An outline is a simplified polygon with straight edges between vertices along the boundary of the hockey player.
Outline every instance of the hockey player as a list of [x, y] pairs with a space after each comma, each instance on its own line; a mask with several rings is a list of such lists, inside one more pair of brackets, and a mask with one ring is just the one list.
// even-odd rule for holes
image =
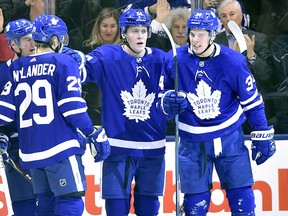
[[111, 155], [103, 162], [102, 181], [102, 196], [105, 200], [105, 207], [108, 216], [124, 216], [129, 215], [131, 195], [131, 184], [133, 179], [135, 180], [134, 195], [134, 206], [136, 215], [143, 216], [152, 216], [158, 215], [159, 205], [158, 196], [163, 195], [165, 164], [164, 160], [165, 148], [165, 128], [166, 120], [161, 110], [156, 107], [156, 100], [158, 96], [158, 88], [161, 71], [162, 61], [165, 53], [159, 49], [146, 47], [146, 42], [150, 32], [149, 26], [150, 22], [149, 18], [142, 9], [129, 9], [123, 13], [119, 19], [119, 23], [121, 35], [124, 45], [104, 45], [94, 50], [87, 55], [86, 67], [88, 80], [95, 81], [99, 87], [102, 97], [101, 120], [107, 134], [111, 147]]
[[168, 53], [164, 60], [163, 71], [164, 89], [169, 90], [165, 92], [161, 100], [164, 111], [170, 119], [179, 113], [179, 134], [180, 138], [179, 157], [181, 191], [184, 195], [184, 210], [186, 216], [191, 215], [203, 216], [207, 214], [211, 200], [212, 174], [214, 164], [220, 180], [221, 186], [226, 192], [230, 208], [233, 216], [255, 216], [255, 208], [254, 195], [251, 187], [254, 183], [248, 150], [244, 144], [244, 138], [241, 126], [247, 117], [253, 131], [251, 135], [252, 143], [252, 158], [259, 165], [263, 163], [275, 153], [276, 149], [273, 137], [274, 132], [273, 127], [267, 125], [262, 97], [257, 90], [253, 76], [249, 70], [244, 56], [226, 47], [213, 43], [218, 26], [217, 17], [212, 11], [199, 9], [195, 11], [189, 19], [187, 24], [189, 37], [189, 45], [177, 49], [179, 90], [182, 94], [176, 94], [174, 90], [174, 65], [172, 52]]
[[[27, 56], [35, 53], [36, 49], [35, 44], [32, 38], [32, 23], [25, 19], [21, 19], [9, 22], [6, 27], [4, 32], [6, 37], [7, 44], [9, 45], [10, 49], [14, 51], [14, 57], [6, 62], [0, 65], [0, 88], [2, 92], [2, 90], [7, 81], [7, 74], [10, 66], [12, 62], [22, 56]], [[36, 202], [34, 193], [32, 185], [27, 181], [21, 175], [11, 168], [9, 164], [5, 163], [5, 172], [7, 179], [12, 205], [14, 216], [27, 215], [35, 215]], [[18, 135], [15, 122], [13, 122], [13, 125], [5, 126], [1, 127], [0, 130], [1, 130], [0, 141], [5, 143], [9, 136], [10, 143], [7, 150], [10, 157], [15, 161], [19, 161], [19, 152]], [[24, 171], [30, 175], [31, 175], [29, 169]], [[4, 159], [8, 155], [3, 154]]]
[[[0, 124], [7, 124], [15, 119], [19, 136], [19, 147], [20, 165], [26, 169], [31, 169], [33, 181], [33, 188], [36, 195], [38, 215], [73, 215], [77, 216], [82, 215], [84, 208], [82, 197], [86, 189], [86, 184], [84, 170], [81, 160], [81, 155], [85, 152], [86, 144], [84, 137], [77, 130], [86, 136], [88, 141], [97, 152], [95, 161], [102, 161], [110, 154], [110, 147], [103, 129], [95, 130], [86, 111], [87, 109], [85, 101], [81, 97], [80, 73], [77, 65], [71, 57], [60, 53], [63, 45], [67, 45], [68, 41], [66, 24], [57, 16], [42, 14], [36, 18], [33, 24], [32, 36], [37, 49], [37, 54], [19, 58], [10, 65], [10, 80], [6, 84], [0, 96]], [[98, 135], [101, 136], [101, 142], [97, 142]]]

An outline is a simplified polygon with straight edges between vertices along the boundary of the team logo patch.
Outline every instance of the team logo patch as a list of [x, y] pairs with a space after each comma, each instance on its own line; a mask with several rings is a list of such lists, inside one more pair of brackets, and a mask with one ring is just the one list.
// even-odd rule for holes
[[155, 98], [155, 93], [151, 93], [147, 95], [147, 90], [142, 80], [139, 80], [134, 86], [132, 89], [132, 95], [130, 92], [126, 91], [121, 91], [121, 99], [122, 99], [125, 106], [125, 112], [123, 113], [127, 118], [131, 120], [135, 120], [138, 124], [139, 121], [144, 121], [148, 119], [150, 119], [150, 109]]
[[67, 185], [66, 179], [60, 179], [59, 181], [59, 185], [63, 187]]
[[221, 92], [218, 90], [214, 90], [212, 94], [211, 88], [205, 81], [201, 80], [200, 80], [197, 86], [196, 90], [196, 94], [190, 92], [187, 94], [187, 98], [193, 108], [193, 110], [197, 117], [198, 117], [203, 120], [206, 119], [211, 119], [216, 118], [220, 113], [221, 115], [219, 104], [221, 96]]

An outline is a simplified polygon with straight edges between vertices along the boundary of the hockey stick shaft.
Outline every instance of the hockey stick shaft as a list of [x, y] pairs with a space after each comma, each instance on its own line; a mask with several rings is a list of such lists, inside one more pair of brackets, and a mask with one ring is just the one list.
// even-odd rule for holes
[[[176, 202], [176, 216], [179, 216], [180, 214], [180, 201], [179, 182], [179, 148], [178, 150], [179, 144], [179, 131], [178, 133], [179, 124], [178, 115], [176, 115], [175, 118], [175, 178]], [[174, 89], [177, 95], [179, 90], [178, 87], [178, 66], [177, 53], [174, 41], [170, 32], [164, 23], [162, 23], [162, 26], [164, 30], [169, 38], [172, 47], [173, 53], [174, 65], [175, 69], [174, 74]]]
[[28, 182], [32, 184], [32, 179], [30, 175], [28, 174], [23, 170], [22, 170], [9, 156], [7, 160], [4, 161], [6, 162], [16, 171], [25, 178]]

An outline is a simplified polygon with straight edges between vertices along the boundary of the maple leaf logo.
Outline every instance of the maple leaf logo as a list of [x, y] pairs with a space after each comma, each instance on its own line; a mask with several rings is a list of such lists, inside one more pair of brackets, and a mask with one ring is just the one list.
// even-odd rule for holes
[[193, 108], [193, 112], [197, 115], [196, 116], [203, 120], [206, 119], [211, 119], [216, 118], [220, 113], [221, 115], [219, 104], [221, 96], [221, 92], [218, 90], [213, 91], [213, 93], [211, 92], [211, 88], [205, 81], [201, 80], [200, 80], [197, 86], [196, 91], [196, 96], [195, 94], [190, 92], [187, 94], [187, 98]]
[[131, 120], [135, 120], [138, 124], [139, 121], [144, 121], [150, 118], [150, 109], [155, 98], [155, 93], [151, 93], [147, 95], [146, 94], [147, 90], [142, 80], [139, 80], [134, 86], [132, 89], [132, 95], [127, 91], [121, 91], [121, 99], [122, 99], [125, 106], [125, 111], [123, 114]]

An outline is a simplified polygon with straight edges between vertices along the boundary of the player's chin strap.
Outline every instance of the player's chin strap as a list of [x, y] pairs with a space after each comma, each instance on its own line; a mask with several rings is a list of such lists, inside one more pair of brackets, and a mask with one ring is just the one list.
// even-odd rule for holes
[[64, 45], [62, 42], [59, 42], [55, 49], [54, 50], [53, 45], [50, 39], [49, 44], [49, 46], [53, 51], [57, 53], [61, 53], [61, 51]]
[[137, 52], [134, 50], [132, 48], [129, 43], [127, 38], [125, 37], [123, 42], [124, 42], [125, 45], [133, 52], [138, 55], [143, 51]]

